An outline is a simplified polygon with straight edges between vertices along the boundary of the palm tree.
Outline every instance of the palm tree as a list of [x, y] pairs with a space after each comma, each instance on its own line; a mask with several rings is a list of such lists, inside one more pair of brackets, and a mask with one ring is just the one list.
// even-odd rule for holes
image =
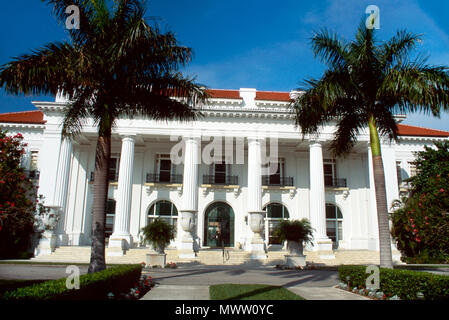
[[419, 56], [414, 59], [408, 57], [422, 37], [403, 30], [399, 31], [387, 42], [378, 43], [374, 37], [374, 29], [367, 29], [363, 22], [358, 29], [353, 41], [345, 41], [336, 34], [323, 29], [315, 34], [311, 41], [314, 55], [328, 66], [321, 79], [309, 79], [305, 81], [306, 90], [293, 101], [291, 106], [295, 116], [295, 125], [300, 127], [303, 137], [307, 134], [317, 134], [321, 125], [328, 122], [335, 122], [337, 128], [331, 144], [331, 149], [336, 157], [348, 153], [356, 142], [359, 132], [364, 132], [368, 126], [371, 146], [378, 220], [381, 267], [393, 268], [391, 246], [383, 164], [381, 155], [380, 136], [386, 136], [391, 140], [397, 138], [398, 129], [394, 115], [420, 111], [438, 116], [442, 108], [447, 110], [449, 105], [449, 78], [446, 67], [426, 65], [426, 59]]
[[0, 87], [13, 94], [57, 94], [61, 92], [68, 97], [62, 128], [62, 137], [70, 139], [80, 133], [87, 119], [93, 119], [98, 129], [94, 186], [94, 200], [91, 238], [92, 246], [89, 273], [105, 269], [105, 246], [104, 231], [108, 184], [108, 165], [111, 153], [111, 131], [118, 118], [140, 116], [156, 119], [165, 119], [187, 120], [197, 118], [197, 107], [207, 99], [207, 95], [202, 87], [195, 83], [195, 79], [183, 76], [178, 70], [191, 60], [192, 52], [190, 48], [180, 46], [172, 32], [162, 33], [156, 26], [150, 26], [145, 17], [145, 11], [141, 0], [117, 0], [111, 4], [104, 0], [45, 0], [48, 4], [52, 5], [57, 18], [64, 23], [68, 16], [65, 11], [70, 4], [78, 6], [80, 13], [79, 29], [69, 29], [70, 41], [54, 42], [29, 54], [25, 54], [2, 66], [0, 70]]

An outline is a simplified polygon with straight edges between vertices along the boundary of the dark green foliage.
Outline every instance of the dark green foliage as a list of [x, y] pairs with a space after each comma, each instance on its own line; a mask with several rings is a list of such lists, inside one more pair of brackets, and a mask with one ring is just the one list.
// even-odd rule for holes
[[175, 227], [169, 224], [162, 219], [157, 218], [148, 225], [141, 229], [144, 237], [144, 241], [147, 243], [151, 243], [156, 251], [160, 253], [164, 253], [165, 248], [175, 237]]
[[336, 34], [324, 29], [314, 35], [311, 42], [314, 54], [328, 67], [321, 78], [305, 80], [305, 92], [297, 97], [291, 105], [296, 115], [295, 122], [303, 134], [316, 134], [322, 124], [335, 121], [337, 128], [331, 147], [335, 154], [340, 155], [349, 152], [356, 141], [359, 133], [367, 128], [370, 120], [373, 119], [377, 132], [392, 139], [397, 138], [397, 127], [394, 114], [422, 111], [428, 114], [439, 115], [441, 109], [449, 110], [449, 79], [447, 66], [428, 66], [425, 59], [410, 60], [409, 55], [421, 39], [421, 35], [417, 35], [401, 30], [388, 41], [380, 42], [375, 38], [375, 30], [366, 28], [364, 21], [357, 30], [354, 41], [347, 41]]
[[197, 110], [206, 100], [208, 96], [202, 85], [196, 83], [194, 78], [183, 75], [181, 71], [192, 59], [192, 49], [179, 44], [174, 34], [170, 32], [163, 32], [147, 18], [144, 1], [140, 0], [98, 0], [94, 1], [76, 0], [42, 0], [51, 6], [59, 22], [65, 24], [67, 17], [66, 8], [71, 5], [77, 6], [80, 14], [80, 29], [68, 29], [69, 39], [48, 44], [30, 53], [16, 57], [0, 67], [0, 87], [10, 94], [62, 94], [69, 99], [64, 109], [64, 119], [62, 125], [62, 136], [68, 139], [81, 133], [86, 122], [92, 120], [98, 131], [93, 202], [91, 264], [88, 272], [94, 272], [105, 269], [105, 257], [104, 222], [108, 189], [107, 164], [110, 160], [112, 129], [119, 119], [138, 117], [160, 120], [192, 120], [201, 114]]
[[392, 214], [392, 220], [393, 224], [392, 235], [396, 241], [405, 261], [412, 263], [449, 263], [449, 141], [435, 143], [436, 149], [426, 147], [424, 151], [417, 153], [416, 164], [417, 174], [410, 179], [412, 191], [410, 196], [402, 201], [401, 207]]
[[11, 258], [29, 258], [27, 251], [30, 245], [31, 237], [34, 232], [34, 226], [35, 220], [34, 215], [37, 208], [36, 201], [36, 190], [32, 182], [27, 178], [26, 173], [20, 166], [21, 157], [24, 155], [24, 149], [26, 146], [20, 133], [13, 136], [4, 131], [0, 130], [0, 259]]
[[112, 292], [116, 296], [124, 292], [128, 292], [130, 288], [140, 281], [142, 266], [140, 265], [123, 265], [110, 268], [91, 274], [80, 275], [80, 289], [67, 289], [65, 278], [56, 280], [48, 281], [30, 286], [19, 288], [13, 291], [6, 292], [3, 297], [4, 300], [106, 300], [108, 293]]
[[[426, 300], [432, 300], [449, 299], [449, 276], [438, 275], [426, 272], [380, 268], [380, 290], [389, 297], [396, 295], [403, 300], [413, 300], [418, 299], [417, 294], [421, 292]], [[359, 266], [347, 265], [345, 266], [340, 266], [338, 270], [340, 280], [346, 283], [351, 287], [366, 288], [366, 280], [369, 275], [366, 271], [366, 266]]]
[[274, 231], [274, 235], [278, 237], [281, 242], [286, 241], [295, 241], [301, 243], [307, 244], [308, 243], [312, 244], [313, 236], [312, 238], [313, 230], [309, 220], [304, 218], [300, 220], [285, 220], [281, 221]]

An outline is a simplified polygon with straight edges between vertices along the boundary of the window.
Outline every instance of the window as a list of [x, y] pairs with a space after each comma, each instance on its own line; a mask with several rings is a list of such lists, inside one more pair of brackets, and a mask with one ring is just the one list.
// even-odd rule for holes
[[223, 161], [215, 163], [214, 164], [214, 173], [215, 183], [225, 183], [226, 179], [227, 170], [227, 166], [225, 162]]
[[106, 208], [106, 212], [105, 231], [105, 237], [109, 237], [113, 232], [114, 223], [116, 207], [116, 201], [113, 199], [108, 199], [107, 201]]
[[33, 171], [38, 169], [38, 151], [33, 151], [32, 150], [31, 155], [30, 170]]
[[231, 164], [227, 163], [225, 159], [214, 161], [210, 166], [209, 175], [205, 179], [204, 183], [219, 184], [237, 184], [237, 177], [231, 177]]
[[148, 212], [148, 217], [147, 224], [150, 224], [154, 219], [158, 218], [162, 219], [171, 225], [175, 226], [175, 232], [176, 230], [178, 216], [178, 212], [176, 207], [173, 203], [169, 201], [162, 200], [153, 204], [150, 208]]
[[334, 186], [336, 178], [336, 161], [333, 159], [324, 159], [323, 162], [324, 180], [325, 186]]
[[416, 167], [416, 163], [414, 162], [409, 162], [410, 176], [411, 177], [415, 176], [418, 172], [417, 168]]
[[170, 158], [170, 154], [158, 154], [156, 160], [156, 171], [159, 175], [159, 179], [158, 182], [171, 182], [171, 177], [175, 170], [174, 166], [173, 166]]
[[119, 155], [115, 154], [113, 155], [111, 155], [109, 166], [109, 180], [114, 182], [118, 181], [119, 168], [120, 160]]
[[396, 161], [397, 178], [398, 184], [399, 185], [401, 185], [402, 181], [402, 172], [401, 161]]
[[266, 210], [267, 214], [266, 222], [267, 221], [265, 233], [268, 234], [268, 244], [282, 244], [279, 238], [273, 235], [274, 231], [281, 221], [289, 219], [289, 213], [287, 208], [283, 204], [277, 203], [271, 203], [265, 206], [263, 210]]
[[343, 220], [343, 216], [339, 208], [333, 204], [326, 203], [326, 229], [327, 235], [333, 242], [333, 247], [338, 248], [339, 241], [343, 239], [342, 224]]
[[[266, 185], [281, 185], [285, 184], [283, 183], [285, 175], [285, 159], [283, 158], [279, 158], [276, 162], [271, 161], [263, 166], [265, 168], [265, 172], [270, 174], [264, 176], [263, 180], [263, 184]], [[274, 167], [276, 167], [276, 171], [274, 172], [272, 171]]]

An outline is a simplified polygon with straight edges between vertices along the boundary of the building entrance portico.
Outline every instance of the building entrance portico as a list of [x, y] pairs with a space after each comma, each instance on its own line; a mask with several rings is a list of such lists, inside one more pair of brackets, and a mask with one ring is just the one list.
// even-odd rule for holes
[[205, 221], [204, 226], [204, 246], [209, 247], [234, 247], [234, 212], [231, 206], [224, 202], [215, 202], [207, 207], [204, 217]]

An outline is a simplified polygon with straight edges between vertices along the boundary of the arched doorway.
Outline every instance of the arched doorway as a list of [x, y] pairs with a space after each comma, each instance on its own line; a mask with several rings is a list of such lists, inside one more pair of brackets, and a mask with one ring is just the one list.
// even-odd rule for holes
[[204, 235], [204, 246], [213, 247], [234, 247], [234, 213], [232, 207], [224, 202], [215, 202], [207, 207], [205, 212]]

